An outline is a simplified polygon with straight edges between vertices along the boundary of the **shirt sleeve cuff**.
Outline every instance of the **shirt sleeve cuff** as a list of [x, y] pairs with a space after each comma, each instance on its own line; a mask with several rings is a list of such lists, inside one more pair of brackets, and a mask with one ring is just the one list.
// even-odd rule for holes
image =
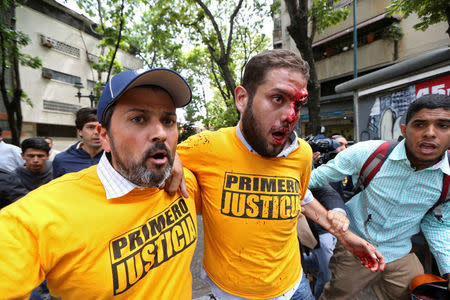
[[303, 199], [302, 198], [303, 205], [305, 205], [313, 201], [314, 198], [310, 190], [308, 188], [307, 190]]
[[332, 210], [340, 212], [347, 216], [346, 211], [343, 209], [339, 208], [336, 208], [332, 209]]

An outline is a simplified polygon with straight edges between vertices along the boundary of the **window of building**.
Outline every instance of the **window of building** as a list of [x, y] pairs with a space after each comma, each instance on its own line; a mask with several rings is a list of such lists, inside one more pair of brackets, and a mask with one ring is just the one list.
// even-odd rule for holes
[[48, 110], [63, 112], [67, 112], [74, 113], [78, 111], [81, 107], [80, 105], [76, 105], [68, 103], [61, 102], [48, 100], [44, 100], [43, 103], [43, 109]]
[[46, 68], [42, 68], [42, 75], [44, 78], [51, 79], [71, 84], [73, 85], [74, 84], [81, 81], [81, 78], [78, 76], [76, 76], [64, 73], [50, 69]]
[[86, 87], [88, 90], [93, 91], [95, 86], [97, 82], [96, 81], [90, 80], [88, 78], [87, 83], [87, 87]]
[[77, 131], [75, 126], [60, 125], [44, 124], [38, 124], [40, 123], [36, 124], [37, 136], [61, 137], [76, 138], [77, 136]]
[[[353, 49], [353, 29], [347, 29], [315, 43], [313, 45], [313, 53], [315, 61], [319, 61], [341, 53]], [[377, 40], [385, 38], [385, 33], [389, 26], [399, 20], [395, 17], [387, 17], [384, 15], [375, 17], [371, 20], [365, 21], [366, 24], [360, 24], [361, 27], [357, 29], [357, 46], [360, 47], [373, 42]]]

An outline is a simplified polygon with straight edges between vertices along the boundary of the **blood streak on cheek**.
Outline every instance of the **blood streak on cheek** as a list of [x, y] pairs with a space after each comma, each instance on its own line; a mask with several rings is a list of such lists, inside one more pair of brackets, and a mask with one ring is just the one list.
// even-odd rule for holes
[[293, 123], [296, 120], [297, 116], [295, 109], [295, 102], [291, 100], [289, 106], [289, 110], [287, 118], [287, 120], [289, 123]]

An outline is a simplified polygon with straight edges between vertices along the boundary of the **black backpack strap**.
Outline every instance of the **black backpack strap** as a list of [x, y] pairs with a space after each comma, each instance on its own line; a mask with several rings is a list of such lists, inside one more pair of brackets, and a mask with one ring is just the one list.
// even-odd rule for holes
[[[432, 211], [434, 212], [434, 216], [440, 221], [442, 220], [442, 208], [444, 204], [445, 203], [449, 201], [450, 201], [450, 195], [449, 191], [450, 181], [450, 176], [444, 173], [443, 179], [443, 183], [440, 197], [439, 199], [427, 213], [431, 212]], [[450, 166], [450, 151], [447, 151], [447, 156], [449, 164]]]

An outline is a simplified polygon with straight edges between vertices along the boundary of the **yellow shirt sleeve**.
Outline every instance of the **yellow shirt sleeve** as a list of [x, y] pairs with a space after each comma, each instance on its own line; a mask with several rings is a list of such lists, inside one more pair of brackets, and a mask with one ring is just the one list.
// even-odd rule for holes
[[196, 210], [197, 214], [201, 214], [201, 204], [202, 206], [201, 199], [201, 194], [199, 185], [195, 176], [189, 169], [184, 168], [184, 174], [187, 188], [189, 196], [190, 197], [195, 201]]
[[0, 245], [2, 245], [0, 264], [0, 278], [9, 280], [0, 280], [0, 295], [6, 296], [12, 299], [28, 299], [32, 290], [36, 287], [43, 281], [45, 276], [40, 263], [40, 255], [38, 247], [38, 242], [30, 229], [24, 224], [13, 216], [9, 214], [8, 210], [5, 208], [0, 211], [0, 226], [1, 230], [0, 239]]

